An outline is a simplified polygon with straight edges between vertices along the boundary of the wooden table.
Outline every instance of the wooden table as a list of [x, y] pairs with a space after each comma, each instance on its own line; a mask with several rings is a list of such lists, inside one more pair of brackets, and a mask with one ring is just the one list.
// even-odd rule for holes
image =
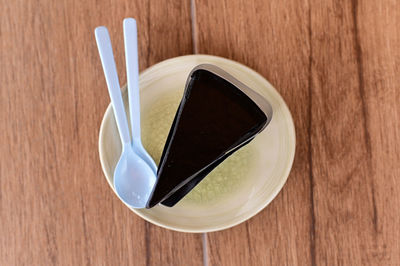
[[[14, 1], [0, 0], [0, 87], [0, 167], [0, 265], [400, 265], [400, 2], [396, 0], [335, 1], [331, 0], [288, 1], [202, 0], [149, 1], [131, 0], [97, 1], [60, 0]], [[209, 234], [188, 234], [169, 231], [145, 222], [122, 205], [107, 184], [100, 166], [97, 147], [99, 126], [109, 100], [93, 34], [94, 27], [107, 24], [113, 42], [121, 81], [125, 79], [122, 28], [122, 19], [129, 16], [136, 17], [139, 27], [140, 66], [142, 70], [164, 59], [191, 53], [213, 54], [236, 60], [253, 68], [270, 81], [282, 95], [292, 112], [296, 127], [297, 143], [295, 162], [287, 183], [274, 201], [257, 216], [234, 228]]]

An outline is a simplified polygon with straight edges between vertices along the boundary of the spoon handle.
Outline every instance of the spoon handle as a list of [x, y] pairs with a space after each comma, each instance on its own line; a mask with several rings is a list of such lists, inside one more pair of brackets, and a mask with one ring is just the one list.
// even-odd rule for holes
[[136, 20], [132, 18], [126, 18], [123, 22], [124, 33], [125, 49], [126, 63], [127, 75], [128, 93], [130, 110], [130, 114], [132, 133], [133, 143], [141, 143], [141, 134], [140, 130], [141, 126], [140, 121], [140, 107], [139, 84], [138, 54], [137, 29]]
[[114, 113], [121, 139], [123, 144], [130, 143], [130, 138], [129, 129], [128, 125], [123, 101], [121, 92], [115, 63], [109, 34], [107, 28], [103, 26], [95, 28], [95, 35], [98, 48], [102, 64], [111, 101], [113, 107]]

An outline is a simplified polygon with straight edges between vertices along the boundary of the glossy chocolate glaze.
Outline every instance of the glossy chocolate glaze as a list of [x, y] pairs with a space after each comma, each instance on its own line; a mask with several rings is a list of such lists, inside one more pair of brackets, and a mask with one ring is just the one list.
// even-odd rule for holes
[[172, 206], [184, 196], [220, 163], [236, 150], [251, 140], [266, 124], [267, 118], [263, 111], [245, 94], [231, 83], [207, 70], [199, 69], [192, 73], [188, 84], [172, 125], [160, 162], [157, 181], [146, 207], [151, 208], [161, 201], [168, 206]]

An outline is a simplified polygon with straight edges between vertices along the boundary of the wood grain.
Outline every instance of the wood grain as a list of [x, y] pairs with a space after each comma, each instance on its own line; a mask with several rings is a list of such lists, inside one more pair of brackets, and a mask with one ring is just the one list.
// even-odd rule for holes
[[[203, 261], [201, 236], [173, 232], [148, 224], [128, 210], [117, 198], [107, 184], [100, 167], [97, 149], [98, 131], [102, 117], [109, 100], [93, 34], [95, 26], [105, 25], [109, 28], [114, 47], [119, 73], [124, 73], [122, 18], [129, 16], [137, 18], [139, 27], [140, 65], [141, 69], [168, 58], [192, 52], [190, 17], [190, 4], [186, 1], [153, 2], [141, 1], [21, 1], [1, 1], [0, 30], [1, 93], [0, 102], [0, 142], [1, 146], [0, 161], [0, 220], [0, 265], [201, 265]], [[121, 83], [125, 79], [125, 74], [121, 74]], [[185, 250], [177, 248], [184, 246]]]
[[[386, 48], [379, 45], [368, 47], [377, 39], [384, 41], [389, 37], [379, 34], [373, 36], [367, 32], [385, 30], [376, 22], [396, 14], [384, 14], [390, 10], [389, 2], [373, 7], [375, 1], [369, 1], [362, 8], [357, 1], [338, 3], [333, 0], [314, 4], [311, 9], [311, 38], [313, 47], [312, 51], [312, 131], [311, 135], [312, 157], [312, 171], [314, 183], [315, 241], [316, 261], [330, 265], [395, 265], [399, 263], [398, 228], [392, 228], [394, 236], [382, 235], [383, 225], [381, 220], [389, 219], [391, 226], [398, 226], [400, 215], [397, 205], [400, 199], [399, 181], [394, 180], [399, 174], [392, 162], [396, 157], [399, 164], [398, 153], [379, 155], [385, 147], [377, 134], [384, 127], [386, 137], [390, 139], [396, 150], [400, 142], [398, 134], [398, 114], [399, 110], [389, 97], [380, 99], [380, 104], [388, 106], [384, 109], [377, 107], [371, 108], [370, 102], [374, 100], [373, 94], [378, 90], [395, 97], [393, 83], [376, 89], [373, 73], [366, 68], [374, 67], [382, 70], [400, 58], [387, 54], [381, 63], [370, 61], [379, 55], [379, 50]], [[371, 115], [375, 112], [382, 114], [382, 120], [376, 119], [371, 124]], [[392, 203], [387, 207], [382, 193], [387, 193]], [[399, 29], [388, 27], [391, 34], [399, 34]], [[388, 69], [387, 78], [379, 76], [389, 82], [392, 69]], [[385, 13], [375, 17], [374, 8]], [[379, 164], [384, 164], [386, 169], [376, 169]], [[400, 98], [397, 91], [397, 103]], [[372, 142], [377, 145], [372, 149]]]
[[370, 175], [368, 180], [371, 184], [374, 205], [373, 228], [367, 259], [371, 259], [379, 264], [396, 265], [400, 263], [400, 212], [399, 208], [400, 204], [400, 113], [400, 10], [398, 1], [375, 2], [370, 0], [368, 5], [360, 1], [356, 6], [356, 18], [360, 55], [361, 59], [360, 64], [363, 75], [361, 77], [363, 87], [361, 91], [364, 101], [366, 117], [365, 125], [369, 142], [370, 156]]
[[[0, 148], [0, 265], [310, 265], [400, 265], [400, 259], [400, 34], [400, 2], [395, 0], [316, 1], [204, 0], [144, 1], [137, 0], [95, 1], [60, 0], [10, 1], [0, 0]], [[292, 171], [286, 185], [273, 202], [259, 214], [245, 223], [228, 230], [202, 235], [177, 233], [154, 226], [137, 217], [121, 204], [108, 186], [102, 174], [97, 152], [98, 131], [103, 113], [109, 101], [93, 35], [95, 26], [106, 25], [110, 31], [121, 81], [125, 80], [122, 29], [122, 19], [128, 16], [136, 17], [139, 27], [140, 69], [168, 58], [194, 52], [218, 55], [244, 63], [259, 72], [273, 84], [286, 100], [295, 121], [297, 142], [296, 155]]]
[[230, 230], [208, 234], [209, 264], [214, 265], [395, 265], [400, 264], [399, 251], [400, 188], [398, 179], [400, 166], [399, 151], [400, 147], [399, 104], [399, 62], [400, 32], [398, 27], [400, 4], [395, 1], [284, 1], [199, 1], [195, 2], [196, 13], [195, 36], [197, 51], [231, 58], [250, 66], [270, 80], [286, 100], [293, 115], [297, 132], [297, 144], [296, 157], [292, 172], [283, 190], [267, 208], [253, 219]]

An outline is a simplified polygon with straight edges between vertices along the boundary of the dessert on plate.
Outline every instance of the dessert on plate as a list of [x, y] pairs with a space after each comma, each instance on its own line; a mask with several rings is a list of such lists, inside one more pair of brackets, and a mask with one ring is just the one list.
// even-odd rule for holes
[[189, 75], [185, 88], [183, 96], [177, 111], [164, 147], [157, 173], [157, 180], [146, 206], [150, 208], [161, 202], [165, 206], [172, 207], [188, 193], [208, 174], [231, 154], [248, 143], [267, 126], [272, 117], [272, 109], [267, 100], [220, 68], [209, 64], [203, 64], [194, 68]]

